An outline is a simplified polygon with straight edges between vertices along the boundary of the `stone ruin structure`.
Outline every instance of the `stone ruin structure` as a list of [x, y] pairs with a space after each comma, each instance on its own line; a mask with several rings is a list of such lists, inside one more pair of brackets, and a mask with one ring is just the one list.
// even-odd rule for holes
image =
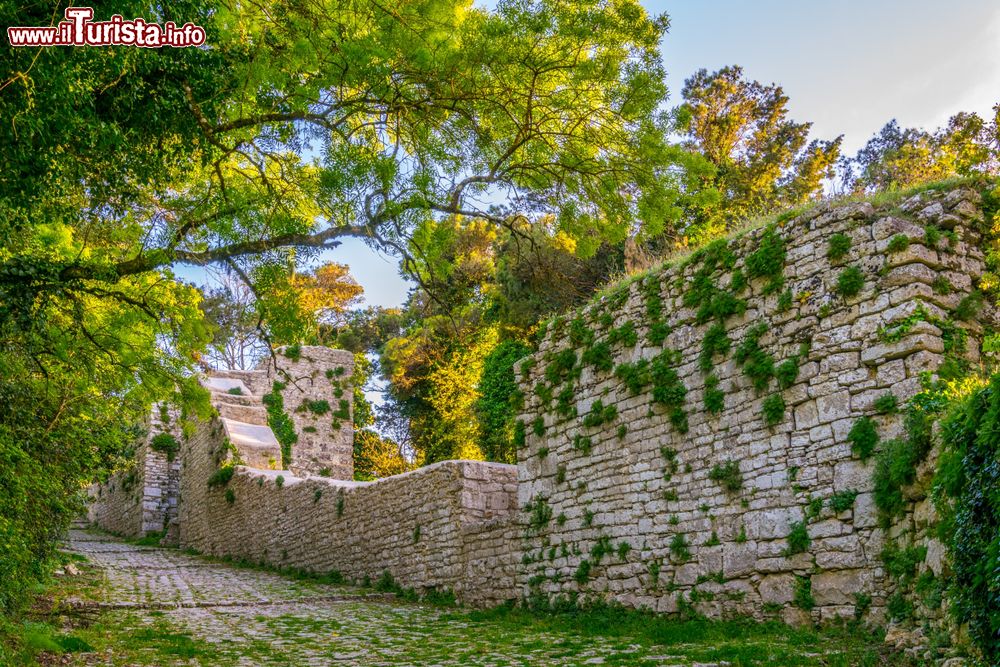
[[[214, 555], [373, 580], [386, 571], [404, 588], [451, 590], [461, 602], [484, 606], [510, 600], [602, 599], [667, 613], [690, 608], [713, 617], [741, 614], [797, 622], [859, 616], [882, 623], [890, 596], [911, 596], [917, 623], [941, 617], [890, 575], [881, 559], [885, 548], [923, 547], [916, 574], [940, 575], [947, 564], [932, 530], [936, 516], [927, 491], [928, 464], [905, 491], [905, 512], [881, 524], [872, 494], [875, 457], [864, 456], [852, 431], [860, 421], [883, 442], [903, 434], [903, 417], [888, 404], [904, 405], [943, 364], [978, 364], [983, 327], [997, 318], [989, 308], [973, 316], [959, 313], [984, 271], [981, 200], [975, 189], [962, 186], [920, 193], [896, 203], [827, 203], [725, 241], [613, 289], [580, 311], [550, 321], [537, 351], [514, 367], [523, 393], [516, 431], [518, 466], [451, 460], [374, 482], [352, 482], [350, 399], [351, 354], [306, 346], [294, 360], [281, 351], [258, 371], [214, 373], [204, 380], [219, 415], [184, 434], [154, 411], [150, 433], [167, 428], [181, 443], [173, 462], [147, 445], [138, 454], [136, 469], [93, 491], [92, 521], [115, 532], [134, 535], [168, 526], [175, 543]], [[284, 464], [274, 424], [294, 430], [290, 463]], [[217, 470], [236, 463], [231, 479], [221, 480]]]

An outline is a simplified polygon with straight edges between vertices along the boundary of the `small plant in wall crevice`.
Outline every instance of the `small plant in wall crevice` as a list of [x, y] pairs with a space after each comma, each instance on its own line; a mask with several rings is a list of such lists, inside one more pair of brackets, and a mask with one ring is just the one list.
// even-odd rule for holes
[[738, 491], [742, 488], [743, 478], [737, 461], [731, 460], [715, 464], [709, 473], [708, 478], [717, 483], [725, 490], [730, 493], [734, 493]]

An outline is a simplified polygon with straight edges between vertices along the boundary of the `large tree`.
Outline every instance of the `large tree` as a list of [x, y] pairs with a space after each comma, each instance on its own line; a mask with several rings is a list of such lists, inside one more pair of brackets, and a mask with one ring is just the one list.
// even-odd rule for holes
[[[669, 218], [671, 200], [666, 181], [670, 157], [654, 115], [665, 94], [657, 48], [666, 21], [650, 19], [635, 2], [501, 2], [493, 13], [459, 0], [424, 0], [383, 6], [375, 2], [279, 3], [210, 8], [180, 3], [146, 17], [196, 20], [208, 26], [210, 49], [160, 53], [83, 49], [13, 51], [0, 113], [14, 120], [0, 131], [14, 165], [0, 181], [6, 230], [19, 238], [0, 263], [0, 286], [30, 298], [46, 291], [96, 283], [111, 286], [177, 262], [201, 264], [237, 260], [281, 248], [325, 248], [346, 236], [360, 236], [402, 251], [404, 241], [419, 222], [437, 214], [470, 214], [497, 225], [551, 211], [586, 252], [605, 237], [622, 238], [639, 223], [655, 230]], [[83, 252], [68, 258], [41, 257], [29, 245], [42, 225], [57, 225]], [[47, 14], [16, 12], [13, 4], [2, 14], [8, 21], [47, 23]], [[137, 7], [107, 8], [128, 14]]]
[[873, 192], [899, 189], [930, 181], [981, 174], [994, 175], [1000, 173], [1000, 105], [996, 105], [992, 119], [987, 120], [974, 113], [963, 112], [952, 116], [946, 126], [932, 131], [915, 128], [901, 128], [896, 120], [890, 121], [865, 144], [854, 157], [841, 161], [841, 185], [845, 190], [853, 192]]
[[[97, 18], [138, 15], [150, 21], [202, 24], [208, 32], [205, 48], [151, 50], [126, 47], [3, 49], [0, 71], [0, 360], [0, 476], [25, 482], [0, 484], [0, 518], [0, 539], [19, 548], [0, 570], [0, 606], [9, 606], [52, 551], [51, 533], [30, 526], [58, 527], [71, 513], [64, 501], [126, 441], [120, 425], [141, 418], [150, 402], [176, 392], [190, 400], [200, 392], [189, 376], [210, 337], [195, 290], [174, 278], [177, 263], [224, 265], [247, 276], [257, 289], [290, 280], [289, 259], [303, 260], [351, 235], [406, 255], [413, 230], [437, 216], [470, 214], [495, 228], [552, 215], [585, 255], [606, 239], [620, 239], [639, 230], [652, 234], [675, 218], [671, 165], [676, 153], [667, 146], [656, 113], [665, 96], [658, 45], [667, 21], [649, 17], [636, 0], [549, 0], [500, 2], [494, 11], [472, 6], [468, 0], [405, 0], [390, 4], [364, 0], [254, 3], [120, 0], [100, 5]], [[48, 25], [61, 14], [62, 4], [0, 1], [0, 24]], [[29, 504], [52, 517], [47, 525], [22, 509]]]
[[688, 149], [705, 157], [714, 168], [703, 173], [701, 186], [690, 192], [692, 200], [688, 210], [686, 235], [691, 243], [703, 242], [728, 231], [741, 220], [822, 196], [824, 179], [833, 176], [833, 168], [839, 156], [841, 138], [828, 141], [809, 140], [810, 123], [795, 122], [788, 117], [788, 98], [780, 86], [763, 84], [745, 78], [741, 67], [731, 65], [712, 73], [702, 69], [686, 80], [682, 91], [683, 103], [674, 110], [677, 131]]

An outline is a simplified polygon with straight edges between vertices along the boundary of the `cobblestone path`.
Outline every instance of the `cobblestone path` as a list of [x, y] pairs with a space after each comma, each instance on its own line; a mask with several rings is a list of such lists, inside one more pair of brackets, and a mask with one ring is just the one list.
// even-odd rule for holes
[[736, 667], [766, 665], [839, 667], [913, 664], [884, 654], [879, 639], [867, 635], [794, 630], [777, 623], [714, 624], [703, 619], [684, 623], [633, 615], [630, 635], [615, 636], [619, 621], [604, 621], [604, 627], [574, 616], [555, 619], [515, 610], [485, 612], [407, 602], [363, 587], [329, 585], [236, 566], [170, 549], [138, 546], [89, 530], [73, 529], [65, 546], [79, 561], [79, 571], [58, 578], [50, 600], [62, 632], [77, 643], [77, 649], [45, 664], [173, 667], [179, 665], [253, 667], [266, 665], [425, 666], [517, 666], [624, 665], [644, 667]]
[[570, 665], [593, 664], [644, 665], [693, 664], [685, 660], [654, 652], [626, 642], [528, 632], [516, 634], [502, 628], [486, 631], [464, 611], [392, 600], [387, 596], [348, 586], [334, 586], [296, 580], [268, 572], [238, 568], [169, 549], [135, 546], [96, 532], [72, 530], [66, 549], [86, 557], [95, 582], [77, 597], [77, 603], [99, 607], [99, 620], [84, 634], [96, 651], [74, 654], [72, 665], [93, 665]]

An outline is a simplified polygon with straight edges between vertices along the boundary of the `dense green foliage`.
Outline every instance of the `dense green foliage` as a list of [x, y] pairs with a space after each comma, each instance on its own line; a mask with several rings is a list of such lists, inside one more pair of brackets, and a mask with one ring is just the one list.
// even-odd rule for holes
[[731, 229], [740, 220], [802, 203], [821, 194], [823, 178], [833, 175], [833, 167], [840, 155], [840, 138], [827, 142], [808, 140], [810, 124], [795, 122], [788, 118], [788, 99], [781, 87], [745, 80], [741, 67], [733, 66], [711, 73], [701, 70], [687, 80], [681, 93], [683, 102], [674, 113], [686, 147], [705, 156], [714, 169], [703, 176], [701, 184], [710, 183], [709, 191], [696, 189], [689, 195], [695, 204], [687, 232], [692, 238], [701, 241], [710, 240]]
[[968, 397], [944, 420], [942, 430], [942, 450], [934, 489], [940, 494], [944, 531], [953, 569], [952, 582], [948, 592], [953, 612], [960, 623], [968, 624], [969, 635], [988, 663], [993, 664], [1000, 660], [1000, 551], [1000, 454], [1000, 376], [994, 376], [989, 385]]
[[285, 411], [282, 393], [285, 384], [276, 381], [270, 393], [266, 394], [261, 398], [268, 416], [268, 424], [273, 432], [281, 447], [282, 461], [282, 468], [287, 469], [292, 460], [292, 446], [298, 441], [298, 436], [295, 431], [294, 423]]
[[514, 363], [528, 353], [529, 347], [517, 341], [506, 341], [499, 344], [486, 358], [478, 387], [479, 398], [476, 403], [476, 411], [480, 424], [482, 436], [480, 443], [487, 460], [509, 463], [516, 463], [516, 453], [513, 444], [514, 417], [518, 406], [514, 400], [517, 395], [517, 386], [514, 375]]

